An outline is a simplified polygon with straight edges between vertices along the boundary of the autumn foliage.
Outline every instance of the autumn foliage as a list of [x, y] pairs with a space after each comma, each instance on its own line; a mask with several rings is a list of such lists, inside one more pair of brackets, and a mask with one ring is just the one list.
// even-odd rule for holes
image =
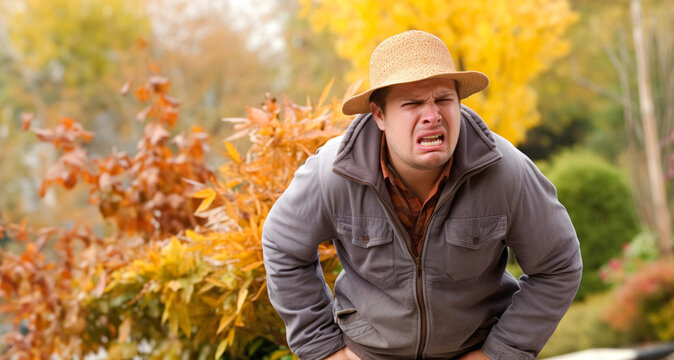
[[674, 264], [667, 259], [645, 265], [639, 272], [632, 275], [615, 292], [614, 301], [607, 309], [604, 315], [607, 322], [615, 329], [619, 331], [629, 333], [636, 337], [635, 341], [652, 341], [657, 340], [665, 342], [674, 340]]
[[374, 0], [347, 0], [337, 1], [301, 0], [303, 12], [309, 19], [314, 29], [319, 31], [327, 29], [336, 35], [335, 49], [339, 55], [352, 64], [351, 79], [367, 79], [370, 55], [379, 42], [395, 34], [414, 29], [427, 31], [438, 36], [446, 43], [458, 70], [476, 70], [485, 73], [490, 79], [489, 88], [465, 100], [465, 104], [478, 112], [485, 120], [491, 129], [516, 145], [525, 139], [526, 131], [540, 122], [537, 106], [537, 96], [532, 84], [540, 74], [551, 68], [554, 62], [568, 52], [569, 44], [563, 34], [577, 19], [567, 0], [520, 0], [516, 2], [501, 0], [399, 0], [394, 2]]
[[[12, 315], [14, 330], [5, 337], [6, 349], [0, 349], [0, 358], [47, 359], [54, 353], [68, 359], [105, 349], [110, 359], [125, 359], [137, 356], [148, 359], [191, 358], [250, 357], [259, 338], [282, 346], [285, 342], [283, 326], [267, 299], [260, 241], [262, 225], [271, 206], [289, 183], [297, 167], [328, 139], [342, 133], [350, 119], [343, 117], [338, 109], [340, 101], [327, 102], [328, 86], [315, 106], [302, 106], [267, 96], [261, 108], [248, 107], [247, 118], [227, 120], [234, 123], [236, 133], [226, 141], [248, 136], [251, 148], [242, 155], [231, 142], [224, 142], [224, 153], [228, 160], [218, 169], [211, 169], [205, 162], [209, 138], [198, 126], [185, 133], [170, 135], [178, 119], [179, 102], [169, 96], [169, 80], [155, 76], [132, 92], [144, 107], [137, 117], [146, 123], [134, 155], [116, 151], [103, 158], [90, 158], [82, 144], [94, 137], [73, 119], [63, 118], [55, 129], [34, 129], [39, 140], [50, 143], [62, 153], [43, 179], [42, 195], [51, 186], [61, 185], [69, 189], [80, 183], [89, 189], [88, 202], [98, 208], [100, 215], [115, 225], [112, 235], [98, 236], [86, 223], [67, 229], [47, 228], [34, 230], [25, 222], [0, 226], [0, 235], [11, 237], [21, 248], [17, 253], [0, 250], [0, 311]], [[321, 257], [328, 279], [334, 278], [337, 260], [332, 247], [321, 247]], [[279, 350], [273, 357], [285, 355], [288, 350]], [[30, 119], [25, 117], [24, 126], [30, 128]], [[131, 92], [127, 83], [122, 92]]]

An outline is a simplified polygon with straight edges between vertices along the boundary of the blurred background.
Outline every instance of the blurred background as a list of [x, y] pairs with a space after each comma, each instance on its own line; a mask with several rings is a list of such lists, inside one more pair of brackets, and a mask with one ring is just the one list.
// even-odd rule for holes
[[[148, 132], [142, 102], [147, 100], [139, 89], [154, 89], [166, 105], [179, 110], [179, 121], [166, 127], [166, 137], [188, 132], [209, 134], [211, 151], [198, 158], [206, 168], [237, 160], [238, 152], [257, 154], [254, 140], [233, 136], [239, 129], [222, 118], [256, 119], [251, 107], [274, 113], [270, 99], [295, 104], [294, 111], [313, 120], [339, 108], [320, 108], [332, 96], [336, 104], [361, 81], [366, 86], [369, 55], [378, 42], [407, 29], [427, 30], [445, 40], [459, 70], [479, 70], [490, 77], [489, 89], [464, 101], [484, 118], [491, 129], [507, 138], [534, 160], [557, 188], [561, 202], [567, 207], [578, 232], [585, 264], [583, 283], [574, 304], [543, 353], [544, 357], [595, 347], [636, 347], [674, 340], [674, 267], [671, 262], [674, 153], [674, 2], [666, 0], [459, 0], [324, 1], [314, 0], [0, 0], [0, 243], [3, 253], [0, 264], [0, 333], [17, 336], [0, 344], [0, 356], [34, 351], [41, 356], [104, 353], [120, 358], [153, 358], [149, 353], [188, 357], [273, 358], [289, 357], [281, 336], [250, 335], [239, 342], [229, 327], [240, 329], [239, 334], [257, 323], [241, 321], [242, 307], [259, 299], [241, 283], [228, 286], [237, 316], [217, 324], [217, 343], [189, 337], [197, 315], [177, 311], [169, 346], [154, 335], [138, 333], [122, 315], [103, 324], [112, 332], [79, 345], [66, 340], [78, 332], [70, 328], [57, 333], [61, 340], [48, 345], [24, 338], [40, 330], [30, 317], [20, 317], [21, 299], [33, 285], [19, 285], [29, 277], [9, 273], [9, 267], [39, 259], [45, 272], [59, 265], [60, 241], [39, 243], [45, 258], [32, 253], [31, 240], [12, 235], [11, 229], [59, 227], [70, 230], [85, 222], [99, 238], [131, 238], [90, 195], [97, 190], [85, 187], [42, 186], [44, 178], [68, 147], [39, 131], [66, 126], [71, 119], [96, 136], [81, 147], [91, 159], [116, 152], [139, 152], [138, 140]], [[157, 250], [174, 246], [166, 238], [200, 230], [203, 224], [193, 222], [144, 237], [144, 245]], [[90, 284], [98, 298], [110, 292], [110, 277], [136, 259], [130, 255], [114, 267], [96, 270]], [[173, 322], [170, 300], [158, 295], [158, 308], [168, 315], [152, 316], [160, 333], [166, 321]], [[82, 296], [78, 312], [56, 311], [56, 317], [80, 316], [88, 324], [93, 313]], [[215, 263], [210, 288], [223, 285]], [[83, 286], [68, 275], [65, 290]], [[136, 287], [130, 299], [143, 297], [146, 291]], [[86, 251], [88, 245], [76, 245], [68, 251]], [[197, 180], [204, 184], [215, 175], [208, 173]], [[234, 175], [220, 171], [220, 182]], [[522, 274], [513, 261], [510, 271]], [[209, 198], [204, 191], [197, 198]]]

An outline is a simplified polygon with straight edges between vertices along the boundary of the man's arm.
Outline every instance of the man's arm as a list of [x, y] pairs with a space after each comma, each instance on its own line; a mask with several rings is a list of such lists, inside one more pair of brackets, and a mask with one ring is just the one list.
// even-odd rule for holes
[[554, 331], [558, 323], [572, 302], [580, 283], [582, 264], [579, 245], [575, 231], [566, 210], [558, 201], [554, 187], [540, 172], [529, 159], [524, 159], [519, 191], [515, 198], [514, 210], [512, 214], [507, 244], [514, 252], [518, 262], [525, 274], [519, 280], [520, 291], [514, 294], [510, 305], [493, 328], [482, 349], [490, 359], [535, 359], [540, 351]]
[[262, 242], [269, 296], [272, 304], [282, 318], [286, 326], [288, 342], [291, 350], [302, 359], [322, 359], [345, 347], [341, 331], [333, 321], [332, 312], [332, 294], [324, 279], [319, 260], [318, 247], [320, 243], [333, 238], [333, 227], [329, 215], [324, 209], [319, 172], [318, 155], [309, 158], [305, 164], [297, 171], [291, 184], [275, 204], [268, 215], [263, 228]]

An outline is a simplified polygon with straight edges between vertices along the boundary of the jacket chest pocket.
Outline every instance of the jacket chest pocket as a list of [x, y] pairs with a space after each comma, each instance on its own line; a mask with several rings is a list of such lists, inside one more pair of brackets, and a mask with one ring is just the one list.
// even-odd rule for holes
[[446, 241], [445, 246], [445, 268], [449, 277], [453, 280], [462, 280], [477, 277], [494, 261], [499, 257], [504, 246], [502, 240], [506, 237], [507, 223], [506, 216], [489, 216], [463, 219], [448, 219], [444, 227]]
[[393, 232], [387, 220], [382, 218], [351, 218], [339, 217], [337, 224], [337, 235], [346, 250], [350, 265], [360, 276], [374, 283], [386, 283], [393, 278], [395, 265], [394, 260]]

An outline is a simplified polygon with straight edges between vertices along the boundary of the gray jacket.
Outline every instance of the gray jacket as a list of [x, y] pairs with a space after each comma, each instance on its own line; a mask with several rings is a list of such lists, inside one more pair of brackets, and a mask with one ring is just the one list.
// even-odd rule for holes
[[[291, 184], [275, 204], [265, 222], [262, 239], [270, 300], [284, 320], [290, 349], [302, 359], [320, 359], [345, 346], [344, 338], [356, 344], [360, 353], [376, 359], [449, 359], [479, 347], [492, 359], [532, 359], [536, 357], [572, 301], [580, 281], [582, 265], [577, 237], [564, 207], [557, 201], [555, 189], [528, 158], [502, 138], [491, 132], [475, 112], [461, 105], [462, 125], [450, 175], [442, 191], [428, 228], [420, 258], [412, 256], [410, 240], [393, 207], [380, 170], [380, 132], [370, 114], [359, 115], [350, 126], [344, 136], [330, 140], [297, 171]], [[343, 268], [336, 281], [334, 298], [322, 275], [317, 248], [323, 241], [333, 241]], [[517, 280], [505, 270], [508, 257], [508, 247], [512, 250], [526, 275]]]

